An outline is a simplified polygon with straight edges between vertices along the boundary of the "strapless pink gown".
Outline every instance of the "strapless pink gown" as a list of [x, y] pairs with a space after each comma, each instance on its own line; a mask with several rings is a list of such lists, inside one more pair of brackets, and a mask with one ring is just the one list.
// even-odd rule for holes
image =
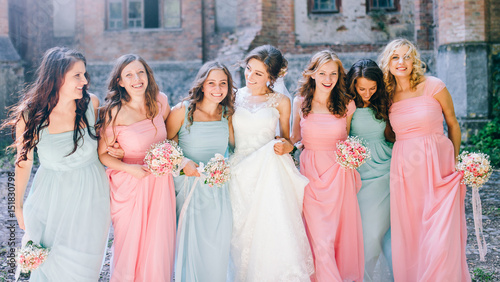
[[396, 102], [390, 108], [390, 121], [396, 135], [391, 164], [390, 187], [393, 266], [395, 281], [426, 281], [471, 281], [466, 260], [466, 226], [464, 204], [466, 185], [460, 184], [461, 174], [455, 171], [454, 147], [450, 139], [443, 134], [443, 117], [441, 105], [433, 96], [445, 88], [444, 82], [434, 77], [426, 77], [423, 95]]
[[[316, 114], [312, 113], [300, 120], [302, 141], [305, 147], [300, 157], [300, 170], [310, 181], [305, 190], [303, 208], [306, 228], [313, 253], [315, 264], [315, 274], [310, 278], [314, 281], [325, 282], [362, 281], [364, 272], [364, 261], [363, 242], [361, 218], [357, 198], [357, 193], [361, 187], [361, 180], [359, 174], [356, 170], [344, 169], [335, 161], [336, 142], [347, 139], [346, 118], [338, 118], [330, 114]], [[348, 106], [348, 115], [353, 113], [357, 109], [352, 101]]]
[[[172, 278], [174, 261], [176, 216], [175, 215], [175, 196], [173, 180], [171, 174], [157, 178], [151, 174], [142, 179], [138, 179], [125, 172], [111, 169], [106, 169], [110, 180], [111, 214], [114, 231], [114, 243], [112, 282], [139, 281], [149, 282], [153, 281], [164, 282], [170, 282]], [[159, 114], [153, 119], [154, 124], [149, 120], [145, 120], [126, 126], [115, 126], [115, 132], [118, 142], [125, 152], [123, 161], [127, 163], [142, 164], [144, 156], [150, 145], [166, 139], [166, 130], [164, 121], [162, 116], [166, 108], [162, 107]], [[114, 130], [108, 126], [109, 131]]]

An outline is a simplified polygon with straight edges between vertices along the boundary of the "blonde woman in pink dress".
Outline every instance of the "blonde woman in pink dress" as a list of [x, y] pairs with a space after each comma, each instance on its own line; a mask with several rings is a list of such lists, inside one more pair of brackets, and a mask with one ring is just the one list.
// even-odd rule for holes
[[360, 212], [356, 195], [362, 185], [359, 174], [355, 169], [344, 169], [336, 162], [334, 153], [337, 142], [347, 138], [352, 117], [356, 109], [355, 103], [347, 96], [345, 86], [345, 75], [343, 66], [337, 55], [330, 51], [326, 50], [317, 53], [311, 59], [303, 74], [297, 97], [294, 99], [293, 114], [292, 142], [302, 141], [304, 149], [300, 157], [300, 170], [310, 181], [306, 187], [304, 194], [303, 209], [306, 227], [313, 254], [315, 266], [315, 274], [311, 277], [312, 281], [328, 282], [333, 281], [363, 281], [364, 261], [362, 228]]
[[[406, 39], [397, 39], [388, 44], [380, 57], [379, 64], [383, 71], [387, 91], [393, 102], [389, 112], [390, 121], [396, 136], [392, 157], [390, 183], [390, 191], [393, 264], [395, 281], [451, 281], [458, 282], [471, 280], [466, 261], [466, 227], [464, 205], [466, 186], [460, 183], [462, 177], [454, 168], [461, 141], [461, 132], [455, 114], [451, 96], [442, 81], [435, 77], [425, 76], [420, 57], [414, 45]], [[443, 133], [443, 115], [448, 128], [448, 138]]]
[[[151, 69], [141, 57], [131, 54], [119, 57], [110, 77], [109, 90], [104, 108], [101, 112], [101, 120], [99, 150], [99, 156], [102, 163], [108, 167], [106, 171], [110, 179], [111, 216], [114, 229], [114, 248], [111, 282], [141, 281], [148, 282], [152, 281], [165, 282], [171, 281], [173, 272], [175, 241], [175, 227], [176, 221], [174, 183], [171, 175], [156, 177], [148, 171], [143, 162], [145, 154], [152, 144], [165, 140], [167, 136], [165, 121], [170, 111], [167, 97], [159, 91]], [[107, 153], [117, 141], [124, 152], [123, 160], [115, 158], [114, 153]]]

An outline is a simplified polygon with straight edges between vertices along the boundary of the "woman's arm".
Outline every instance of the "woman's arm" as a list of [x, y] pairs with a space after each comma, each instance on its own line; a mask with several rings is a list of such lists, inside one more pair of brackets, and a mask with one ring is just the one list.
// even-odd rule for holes
[[277, 107], [280, 115], [279, 120], [281, 140], [282, 142], [274, 144], [274, 150], [277, 155], [281, 155], [289, 153], [293, 150], [293, 146], [290, 140], [289, 133], [290, 135], [290, 126], [289, 122], [291, 110], [291, 105], [290, 101], [287, 96], [283, 95], [279, 104]]
[[294, 99], [293, 108], [293, 120], [292, 127], [291, 142], [294, 144], [302, 140], [301, 136], [300, 119], [301, 121], [300, 112], [301, 106], [303, 99], [299, 97], [295, 97]]
[[454, 147], [455, 159], [459, 155], [461, 140], [461, 130], [457, 119], [455, 113], [452, 98], [446, 87], [438, 93], [434, 95], [434, 98], [440, 103], [448, 129], [448, 137], [452, 142]]
[[[25, 191], [30, 178], [33, 162], [33, 148], [27, 155], [27, 160], [19, 162], [15, 167], [15, 177], [14, 181], [15, 187], [15, 214], [19, 225], [21, 229], [25, 229], [23, 213], [23, 203]], [[23, 141], [23, 134], [25, 130], [26, 125], [22, 117], [16, 126], [17, 159], [19, 159]]]
[[171, 110], [167, 120], [166, 119], [167, 139], [171, 140], [175, 138], [177, 135], [184, 122], [185, 112], [187, 110], [182, 103], [180, 103], [175, 106]]
[[165, 107], [165, 110], [163, 114], [163, 118], [166, 124], [167, 119], [171, 111], [168, 101], [168, 98], [164, 93], [160, 92], [159, 95], [159, 99], [162, 106], [163, 107]]
[[386, 122], [386, 127], [384, 131], [384, 135], [387, 141], [394, 143], [395, 141], [395, 134], [393, 130], [389, 120], [387, 121]]
[[[172, 139], [178, 138], [178, 133], [184, 122], [186, 108], [183, 103], [179, 103], [172, 109], [166, 123], [167, 127], [167, 139], [174, 140]], [[194, 176], [199, 177], [200, 175], [196, 168], [198, 165], [191, 160], [182, 168], [186, 176]]]
[[94, 110], [95, 118], [95, 122], [99, 121], [98, 120], [98, 114], [99, 100], [97, 96], [93, 94], [89, 93], [89, 95], [91, 99]]
[[234, 150], [235, 144], [234, 129], [232, 123], [232, 117], [231, 115], [228, 119], [229, 133], [229, 145], [231, 150]]
[[349, 136], [351, 124], [352, 118], [354, 113], [351, 114], [346, 117], [346, 125], [347, 135]]

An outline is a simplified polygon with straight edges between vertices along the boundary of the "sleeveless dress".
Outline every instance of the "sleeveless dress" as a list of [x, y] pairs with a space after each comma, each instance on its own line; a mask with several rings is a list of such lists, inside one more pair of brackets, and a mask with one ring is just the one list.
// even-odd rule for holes
[[[110, 223], [109, 202], [109, 185], [104, 169], [98, 158], [97, 149], [97, 141], [90, 138], [86, 129], [77, 149], [74, 153], [68, 156], [73, 149], [73, 131], [54, 134], [49, 133], [48, 128], [44, 128], [41, 132], [37, 149], [40, 165], [35, 175], [31, 189], [23, 210], [27, 237], [35, 243], [50, 249], [47, 259], [40, 267], [31, 272], [30, 281], [98, 281], [104, 256]], [[92, 131], [95, 118], [93, 106], [91, 100], [87, 107], [86, 116]]]
[[309, 239], [314, 256], [316, 273], [311, 277], [313, 281], [362, 281], [364, 266], [362, 225], [356, 194], [361, 186], [361, 182], [357, 171], [343, 168], [336, 162], [335, 151], [337, 142], [347, 138], [346, 117], [357, 109], [352, 100], [348, 106], [348, 111], [345, 117], [339, 118], [331, 114], [317, 114], [311, 113], [300, 119], [302, 141], [304, 149], [300, 156], [300, 170], [310, 181], [305, 189], [304, 200], [304, 217]]
[[423, 94], [424, 95], [395, 102], [390, 109], [390, 121], [396, 135], [391, 166], [390, 193], [391, 210], [392, 248], [394, 275], [396, 281], [471, 281], [466, 260], [466, 227], [464, 203], [466, 187], [460, 183], [462, 177], [460, 173], [455, 171], [454, 147], [450, 139], [443, 134], [443, 117], [441, 105], [433, 96], [445, 88], [444, 82], [434, 77], [426, 77]]
[[[158, 177], [151, 174], [139, 180], [126, 172], [108, 168], [106, 172], [110, 178], [111, 200], [111, 215], [114, 229], [113, 258], [113, 268], [110, 281], [122, 282], [131, 281], [156, 281], [171, 281], [173, 271], [175, 244], [175, 197], [173, 180], [170, 174]], [[166, 129], [163, 117], [166, 106], [160, 105], [160, 111], [153, 121], [146, 119], [127, 126], [114, 126], [116, 139], [125, 152], [123, 162], [131, 164], [144, 164], [143, 160], [147, 151], [153, 143], [157, 143], [166, 139]], [[112, 131], [113, 127], [108, 127], [106, 131]]]
[[386, 126], [386, 121], [375, 118], [375, 111], [371, 108], [368, 107], [364, 108], [357, 108], [352, 118], [350, 135], [361, 137], [367, 142], [367, 146], [371, 152], [371, 159], [357, 169], [361, 177], [362, 185], [357, 195], [362, 220], [365, 264], [364, 281], [375, 281], [374, 277], [374, 270], [379, 259], [379, 255], [383, 252], [390, 273], [392, 273], [391, 240], [390, 233], [390, 169], [392, 150], [391, 146], [385, 139], [384, 133]]
[[231, 169], [230, 192], [233, 211], [233, 231], [231, 243], [231, 256], [234, 267], [234, 281], [308, 281], [313, 271], [313, 262], [302, 219], [302, 210], [303, 192], [308, 180], [298, 172], [290, 155], [278, 155], [274, 153], [275, 133], [279, 118], [279, 112], [276, 108], [283, 95], [276, 93], [267, 94], [267, 101], [260, 104], [249, 104], [247, 97], [251, 95], [246, 87], [238, 90], [236, 100], [236, 109], [232, 119], [235, 137], [236, 148], [231, 160]]
[[[185, 281], [189, 282], [200, 281], [226, 281], [228, 268], [232, 227], [232, 213], [229, 193], [228, 182], [219, 188], [216, 186], [210, 187], [198, 178], [182, 175], [174, 178], [176, 194], [178, 224], [177, 248], [175, 276], [175, 282]], [[224, 155], [228, 147], [229, 135], [228, 119], [222, 117], [220, 121], [194, 122], [186, 129], [188, 103], [184, 102], [186, 115], [183, 124], [178, 134], [179, 138], [179, 146], [183, 149], [184, 156], [199, 164], [201, 161], [205, 164], [217, 153]], [[184, 207], [183, 218], [179, 217]]]

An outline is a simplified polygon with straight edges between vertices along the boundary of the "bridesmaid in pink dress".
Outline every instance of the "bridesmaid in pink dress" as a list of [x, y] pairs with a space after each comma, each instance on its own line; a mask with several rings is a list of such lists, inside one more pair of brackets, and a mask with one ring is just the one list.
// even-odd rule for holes
[[[383, 70], [387, 91], [393, 102], [389, 115], [390, 121], [396, 135], [391, 164], [390, 189], [393, 263], [395, 281], [451, 281], [458, 282], [471, 280], [466, 261], [466, 225], [464, 207], [465, 185], [460, 184], [462, 176], [454, 168], [461, 141], [461, 132], [455, 114], [451, 96], [442, 81], [435, 77], [425, 76], [420, 57], [414, 45], [406, 39], [397, 39], [388, 44], [380, 57], [380, 65]], [[448, 128], [448, 139], [443, 133], [443, 114]]]
[[[151, 69], [140, 56], [129, 54], [119, 58], [111, 74], [105, 106], [101, 113], [101, 138], [99, 142], [99, 156], [102, 163], [108, 167], [107, 172], [110, 182], [111, 214], [114, 231], [114, 249], [111, 281], [119, 282], [132, 281], [167, 281], [171, 281], [173, 272], [175, 241], [175, 197], [173, 180], [171, 174], [157, 178], [144, 167], [143, 158], [150, 145], [167, 139], [165, 121], [170, 111], [167, 97], [159, 91]], [[116, 159], [114, 153], [108, 153], [108, 146], [113, 146], [117, 141], [125, 153], [122, 160]]]
[[300, 157], [300, 172], [311, 180], [305, 189], [303, 207], [306, 228], [313, 253], [315, 264], [315, 274], [311, 277], [312, 281], [326, 282], [337, 281], [362, 281], [364, 270], [364, 257], [361, 218], [356, 194], [361, 186], [360, 176], [356, 170], [344, 169], [336, 162], [334, 153], [337, 142], [347, 138], [352, 116], [356, 108], [355, 103], [346, 95], [345, 84], [345, 75], [342, 63], [333, 52], [326, 50], [314, 54], [303, 74], [298, 95], [294, 100], [293, 115], [292, 142], [302, 141], [305, 148]]

